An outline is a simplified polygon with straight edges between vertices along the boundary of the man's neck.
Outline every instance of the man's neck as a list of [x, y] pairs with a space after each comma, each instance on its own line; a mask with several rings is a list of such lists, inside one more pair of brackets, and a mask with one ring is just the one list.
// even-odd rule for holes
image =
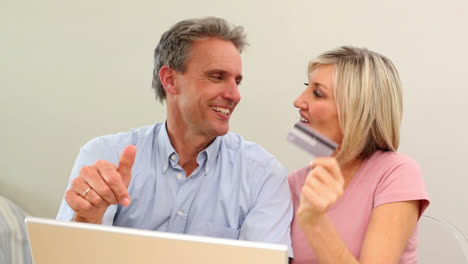
[[167, 131], [171, 144], [179, 156], [179, 165], [183, 168], [185, 172], [187, 177], [198, 167], [197, 158], [199, 153], [208, 147], [213, 141], [216, 137], [210, 138], [195, 133], [189, 129], [178, 127], [170, 123], [172, 122], [167, 121]]

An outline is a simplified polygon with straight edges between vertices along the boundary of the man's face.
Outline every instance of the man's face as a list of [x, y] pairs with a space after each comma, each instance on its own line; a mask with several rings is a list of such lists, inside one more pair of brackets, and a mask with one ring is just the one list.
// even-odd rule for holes
[[187, 61], [185, 72], [176, 74], [174, 83], [177, 90], [174, 101], [176, 105], [174, 119], [176, 126], [193, 135], [205, 137], [211, 139], [226, 134], [229, 130], [229, 120], [231, 115], [241, 98], [238, 87], [242, 79], [241, 71], [242, 67], [240, 53], [232, 42], [214, 38], [209, 38], [193, 42]]

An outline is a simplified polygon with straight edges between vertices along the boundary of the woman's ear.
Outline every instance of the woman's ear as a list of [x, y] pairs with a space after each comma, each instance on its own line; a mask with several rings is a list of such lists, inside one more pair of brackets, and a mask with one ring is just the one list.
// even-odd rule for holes
[[176, 70], [173, 69], [166, 65], [163, 65], [159, 71], [159, 77], [164, 88], [166, 92], [166, 94], [173, 94], [173, 95], [177, 93], [177, 90], [175, 86], [175, 80]]

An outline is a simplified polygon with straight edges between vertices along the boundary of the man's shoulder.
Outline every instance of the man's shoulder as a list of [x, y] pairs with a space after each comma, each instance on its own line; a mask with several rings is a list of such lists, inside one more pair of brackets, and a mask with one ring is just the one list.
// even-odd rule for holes
[[221, 137], [221, 147], [231, 155], [240, 157], [247, 161], [264, 164], [272, 162], [280, 164], [282, 166], [273, 155], [262, 146], [255, 142], [247, 140], [239, 134], [232, 132], [230, 132], [225, 135]]
[[134, 145], [138, 147], [142, 145], [152, 141], [154, 134], [158, 132], [161, 125], [161, 123], [157, 123], [155, 124], [136, 128], [132, 128], [128, 131], [124, 132], [119, 132], [96, 137], [88, 141], [81, 149], [83, 151], [89, 152], [98, 150], [102, 149], [111, 150], [115, 150], [119, 151], [128, 145]]

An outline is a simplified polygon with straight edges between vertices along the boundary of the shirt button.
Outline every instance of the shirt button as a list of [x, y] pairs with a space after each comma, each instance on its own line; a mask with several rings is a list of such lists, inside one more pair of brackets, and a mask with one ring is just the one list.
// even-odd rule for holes
[[167, 170], [169, 168], [166, 166], [164, 166], [163, 170], [164, 174]]
[[176, 160], [176, 155], [174, 153], [171, 157], [172, 160]]
[[208, 167], [206, 170], [205, 168], [205, 172], [208, 173], [209, 171]]
[[177, 213], [180, 217], [181, 216], [183, 215], [183, 212], [180, 210], [178, 210]]
[[180, 173], [176, 175], [177, 179], [180, 180], [182, 179], [182, 173], [181, 175]]

